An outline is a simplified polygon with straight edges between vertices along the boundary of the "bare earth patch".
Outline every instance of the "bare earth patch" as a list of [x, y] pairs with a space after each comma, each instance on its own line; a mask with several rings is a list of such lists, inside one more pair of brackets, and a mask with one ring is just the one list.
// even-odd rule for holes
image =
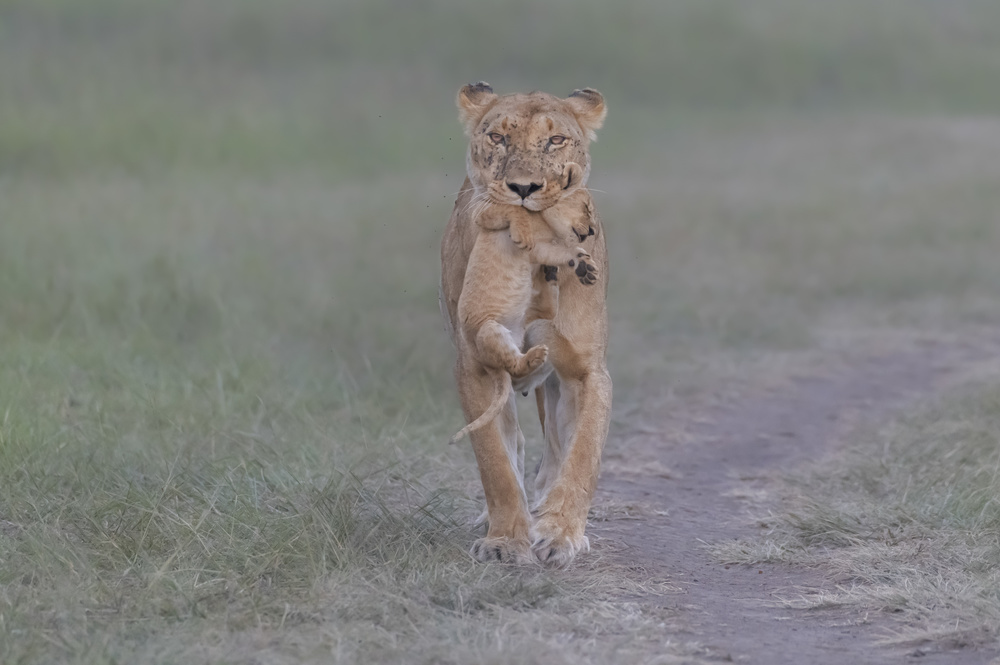
[[[618, 460], [621, 451], [610, 445], [592, 516], [591, 537], [596, 551], [629, 563], [652, 580], [667, 580], [681, 592], [638, 596], [637, 601], [675, 612], [684, 639], [702, 645], [702, 659], [755, 663], [988, 663], [998, 654], [959, 645], [887, 645], [884, 639], [906, 627], [891, 615], [841, 607], [797, 610], [803, 599], [818, 599], [844, 581], [821, 569], [772, 564], [750, 566], [718, 564], [707, 554], [706, 545], [757, 535], [767, 524], [753, 518], [766, 513], [777, 475], [829, 455], [848, 432], [862, 424], [879, 422], [913, 400], [930, 396], [951, 379], [997, 353], [995, 348], [927, 341], [902, 351], [845, 360], [839, 367], [796, 378], [781, 387], [714, 409], [707, 420], [682, 425], [684, 435], [667, 439], [651, 433], [630, 444], [628, 458], [659, 460], [647, 467]], [[679, 427], [667, 422], [665, 432]]]

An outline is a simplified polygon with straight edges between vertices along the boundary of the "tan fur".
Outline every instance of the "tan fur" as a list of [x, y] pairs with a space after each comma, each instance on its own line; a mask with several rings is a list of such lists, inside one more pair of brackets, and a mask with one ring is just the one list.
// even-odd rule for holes
[[577, 191], [541, 213], [532, 213], [522, 207], [505, 205], [489, 206], [476, 221], [481, 228], [471, 253], [458, 306], [458, 312], [463, 345], [470, 348], [481, 365], [489, 370], [495, 384], [492, 404], [483, 414], [452, 437], [452, 444], [496, 418], [503, 406], [511, 389], [511, 378], [524, 378], [546, 360], [548, 350], [545, 345], [536, 345], [521, 354], [520, 344], [533, 285], [533, 269], [540, 265], [563, 266], [579, 272], [578, 279], [585, 284], [595, 284], [598, 270], [588, 252], [575, 244], [589, 233], [592, 207], [584, 190]]
[[[525, 246], [550, 243], [530, 218], [526, 239], [522, 217], [505, 218], [510, 228], [505, 235], [495, 209], [499, 206], [516, 206], [535, 212], [554, 208], [557, 217], [564, 201], [582, 203], [592, 226], [579, 245], [600, 269], [594, 285], [586, 285], [567, 264], [556, 270], [528, 263], [531, 301], [505, 302], [498, 319], [508, 315], [508, 330], [515, 350], [547, 347], [547, 357], [539, 366], [512, 380], [514, 390], [526, 393], [535, 388], [539, 414], [544, 429], [545, 447], [535, 486], [534, 522], [523, 485], [524, 439], [517, 422], [513, 391], [501, 386], [506, 396], [496, 416], [470, 435], [486, 497], [489, 527], [486, 537], [475, 542], [471, 553], [480, 560], [525, 562], [537, 559], [548, 565], [564, 566], [590, 545], [584, 533], [610, 417], [612, 387], [605, 363], [607, 340], [607, 255], [602, 223], [585, 188], [590, 169], [589, 143], [604, 120], [605, 106], [601, 94], [587, 88], [562, 99], [543, 93], [496, 96], [487, 84], [464, 86], [458, 96], [460, 116], [470, 139], [466, 179], [442, 241], [441, 308], [458, 351], [455, 372], [460, 399], [468, 422], [488, 412], [497, 394], [495, 370], [483, 362], [477, 333], [473, 344], [461, 310], [484, 296], [472, 296], [476, 289], [499, 288], [492, 275], [519, 274], [509, 293], [524, 294], [525, 270], [492, 264], [487, 256], [501, 256], [516, 249], [511, 235]], [[509, 314], [523, 307], [523, 319], [511, 322]], [[519, 322], [524, 324], [524, 341], [520, 340]], [[482, 238], [484, 251], [476, 252]]]

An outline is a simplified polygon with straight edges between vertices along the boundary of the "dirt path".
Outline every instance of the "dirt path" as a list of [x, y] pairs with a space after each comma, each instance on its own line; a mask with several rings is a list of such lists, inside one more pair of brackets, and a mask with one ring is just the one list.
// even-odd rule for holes
[[[682, 592], [639, 600], [675, 610], [686, 638], [705, 646], [707, 659], [771, 665], [798, 664], [935, 663], [987, 664], [997, 654], [971, 650], [955, 651], [878, 646], [874, 642], [897, 626], [889, 617], [847, 609], [801, 611], [781, 608], [775, 601], [798, 598], [834, 584], [821, 570], [779, 566], [723, 566], [708, 558], [703, 544], [757, 534], [745, 498], [765, 489], [778, 473], [831, 452], [844, 432], [860, 422], [877, 422], [914, 399], [931, 395], [946, 379], [985, 355], [981, 349], [927, 343], [919, 349], [851, 362], [828, 375], [797, 378], [784, 388], [715, 410], [710, 422], [687, 427], [683, 443], [651, 437], [637, 449], [646, 471], [616, 459], [611, 447], [594, 506], [644, 506], [643, 519], [596, 521], [592, 530], [596, 548], [645, 569], [652, 579], [666, 579]], [[657, 461], [670, 469], [657, 472]]]

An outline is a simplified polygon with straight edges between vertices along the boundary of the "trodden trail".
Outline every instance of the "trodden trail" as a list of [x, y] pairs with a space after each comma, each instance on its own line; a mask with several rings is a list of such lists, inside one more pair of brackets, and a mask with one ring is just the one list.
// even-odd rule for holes
[[780, 474], [833, 452], [853, 426], [882, 422], [907, 404], [933, 395], [949, 379], [986, 357], [996, 357], [997, 349], [969, 344], [924, 343], [907, 350], [846, 361], [835, 369], [791, 379], [781, 387], [713, 409], [701, 422], [681, 426], [685, 433], [681, 441], [652, 436], [628, 444], [628, 460], [616, 459], [616, 446], [610, 444], [594, 507], [642, 505], [642, 519], [594, 521], [589, 531], [596, 551], [639, 568], [652, 580], [663, 580], [680, 592], [636, 597], [637, 602], [655, 605], [676, 613], [680, 638], [702, 646], [700, 660], [776, 665], [874, 664], [907, 662], [973, 664], [988, 663], [998, 654], [987, 650], [948, 650], [943, 647], [888, 646], [877, 642], [901, 625], [887, 616], [850, 608], [803, 611], [782, 606], [781, 600], [805, 597], [837, 584], [820, 569], [771, 564], [755, 566], [724, 565], [711, 559], [704, 545], [760, 534], [746, 497], [762, 494]]

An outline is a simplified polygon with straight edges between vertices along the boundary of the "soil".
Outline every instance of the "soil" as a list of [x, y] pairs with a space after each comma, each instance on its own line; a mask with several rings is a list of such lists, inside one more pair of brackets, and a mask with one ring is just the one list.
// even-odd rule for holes
[[[697, 423], [665, 422], [664, 429], [683, 432], [684, 436], [644, 436], [642, 441], [630, 443], [628, 463], [609, 444], [593, 516], [610, 510], [609, 519], [593, 521], [589, 532], [596, 551], [644, 571], [650, 580], [665, 580], [679, 592], [636, 597], [636, 601], [675, 612], [682, 636], [703, 647], [700, 659], [778, 665], [788, 664], [989, 663], [997, 652], [937, 644], [884, 645], [878, 642], [904, 626], [891, 615], [848, 608], [808, 610], [782, 608], [781, 600], [801, 598], [837, 584], [825, 570], [781, 565], [722, 565], [707, 554], [705, 544], [758, 535], [762, 526], [752, 517], [767, 512], [767, 491], [773, 488], [777, 476], [832, 453], [852, 428], [885, 420], [912, 401], [930, 396], [952, 377], [989, 355], [981, 348], [928, 343], [906, 351], [856, 359], [821, 374], [797, 377], [776, 389], [713, 408], [709, 418]], [[613, 518], [623, 507], [640, 506], [641, 519]]]

